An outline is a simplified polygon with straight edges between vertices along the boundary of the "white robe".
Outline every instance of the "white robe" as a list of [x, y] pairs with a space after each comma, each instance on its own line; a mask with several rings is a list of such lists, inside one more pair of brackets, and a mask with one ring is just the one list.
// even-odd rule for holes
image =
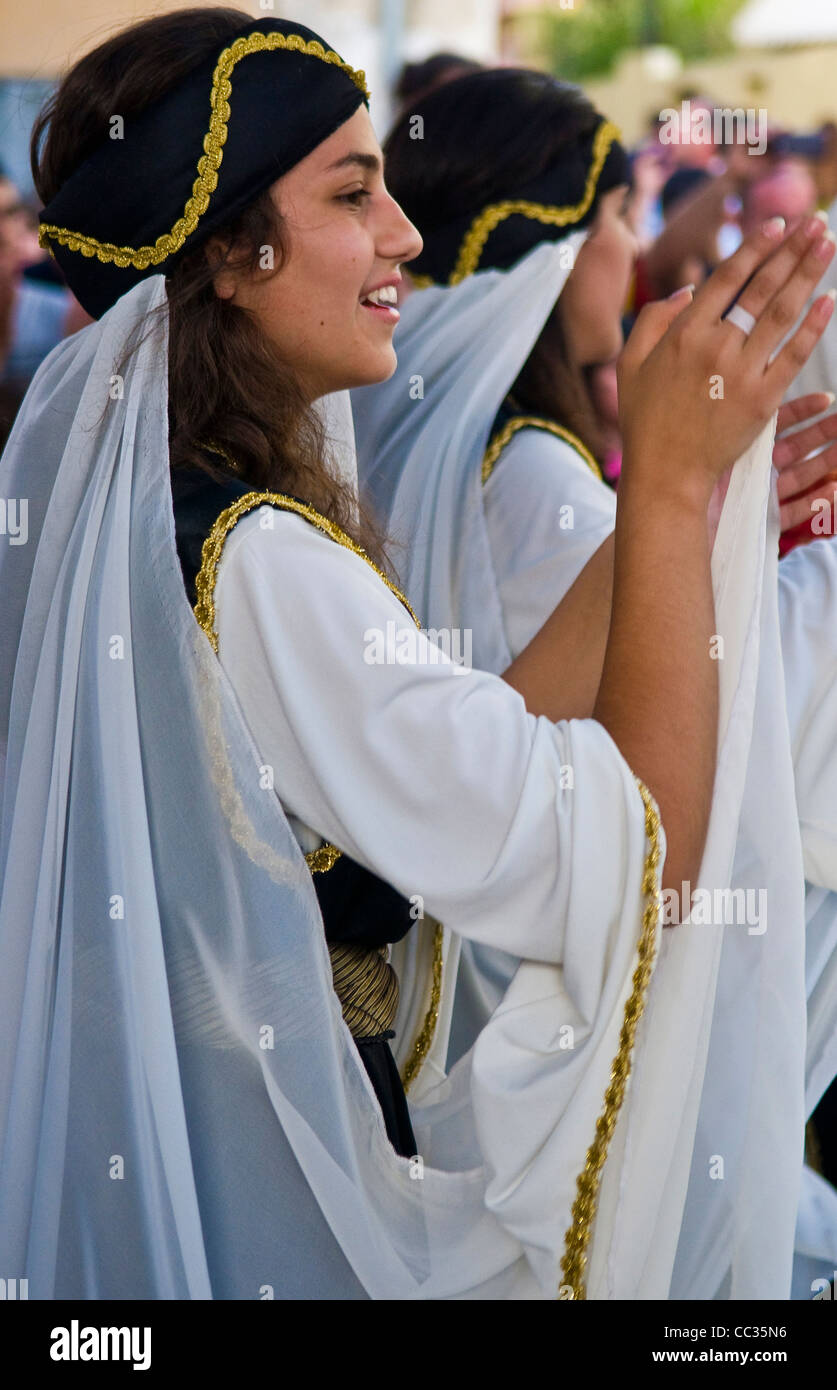
[[485, 518], [506, 637], [513, 659], [525, 648], [578, 577], [594, 553], [613, 531], [616, 514], [615, 492], [598, 480], [572, 445], [542, 429], [519, 429], [505, 448], [482, 489]]
[[[337, 845], [446, 925], [446, 989], [424, 1089], [440, 1077], [460, 937], [512, 950], [527, 961], [517, 972], [511, 1031], [542, 1038], [541, 1064], [520, 1076], [506, 1020], [485, 1029], [473, 1075], [470, 1055], [434, 1111], [413, 1107], [422, 1160], [444, 1170], [483, 1165], [489, 1182], [487, 1203], [528, 1255], [540, 1283], [507, 1277], [497, 1296], [555, 1297], [570, 1208], [605, 1091], [636, 963], [646, 845], [644, 811], [632, 773], [604, 728], [591, 720], [552, 723], [527, 713], [522, 697], [494, 674], [458, 668], [417, 630], [406, 610], [365, 561], [297, 515], [266, 507], [241, 519], [225, 542], [215, 590], [219, 655], [259, 751], [258, 775], [273, 782], [305, 845], [312, 831]], [[388, 627], [393, 636], [417, 641], [416, 657], [409, 663], [366, 660]], [[603, 856], [590, 849], [599, 841], [608, 847]], [[566, 1028], [573, 1032], [572, 1052], [566, 1050]]]
[[[405, 612], [361, 559], [322, 536], [297, 517], [281, 514], [267, 527], [255, 515], [239, 523], [226, 545], [217, 584], [219, 651], [263, 761], [273, 769], [284, 807], [298, 821], [338, 844], [446, 924], [448, 979], [461, 939], [508, 949], [522, 958], [501, 1006], [448, 1078], [443, 1071], [449, 996], [412, 1110], [423, 1157], [443, 1171], [482, 1160], [487, 1206], [526, 1253], [543, 1295], [553, 1294], [569, 1211], [611, 1072], [636, 960], [638, 887], [644, 838], [631, 773], [604, 730], [591, 720], [552, 724], [529, 715], [516, 692], [486, 672], [461, 673], [422, 644], [410, 665], [369, 663], [370, 640], [393, 624], [408, 628]], [[688, 1006], [663, 985], [649, 992], [636, 1050], [636, 1078], [621, 1111], [603, 1178], [589, 1277], [590, 1297], [661, 1297], [669, 1286], [700, 1093], [670, 1066], [701, 1075], [720, 937], [695, 931], [665, 934], [660, 968], [696, 982]], [[729, 630], [729, 662], [722, 684], [723, 751], [707, 859], [711, 881], [727, 872], [730, 818], [741, 794], [751, 678], [758, 642], [763, 536], [760, 526], [771, 439], [766, 434], [737, 475], [727, 508], [715, 577]], [[728, 583], [736, 565], [747, 578], [740, 588]], [[407, 997], [415, 990], [415, 973], [407, 970]], [[574, 789], [561, 788], [570, 767]]]

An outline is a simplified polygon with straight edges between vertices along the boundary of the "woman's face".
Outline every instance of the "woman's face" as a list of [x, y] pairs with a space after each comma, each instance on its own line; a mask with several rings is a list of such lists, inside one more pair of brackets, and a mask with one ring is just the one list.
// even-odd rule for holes
[[335, 390], [387, 380], [397, 365], [392, 339], [399, 315], [394, 302], [400, 279], [399, 264], [420, 254], [422, 239], [384, 186], [381, 152], [365, 107], [361, 107], [349, 120], [271, 187], [271, 192], [284, 220], [289, 253], [278, 274], [219, 271], [214, 281], [217, 294], [253, 312], [297, 376], [310, 400]]
[[621, 318], [624, 310], [631, 276], [638, 252], [638, 243], [627, 219], [629, 189], [627, 185], [621, 185], [602, 195], [589, 235], [579, 251], [574, 268], [561, 295], [562, 318], [571, 354], [579, 365], [586, 366], [611, 361], [621, 350], [623, 343]]

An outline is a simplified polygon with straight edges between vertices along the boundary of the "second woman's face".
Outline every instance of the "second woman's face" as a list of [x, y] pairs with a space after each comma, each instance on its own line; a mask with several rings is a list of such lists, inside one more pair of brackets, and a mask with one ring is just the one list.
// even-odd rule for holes
[[394, 303], [400, 278], [398, 265], [418, 255], [423, 244], [418, 233], [384, 187], [381, 152], [366, 109], [362, 108], [274, 185], [271, 191], [284, 221], [289, 253], [278, 274], [240, 276], [222, 269], [215, 278], [216, 292], [254, 313], [297, 376], [310, 400], [335, 390], [387, 380], [397, 365], [392, 340], [399, 315]]
[[608, 362], [617, 356], [623, 344], [622, 319], [631, 277], [638, 251], [638, 243], [626, 217], [628, 185], [621, 185], [602, 195], [589, 235], [579, 251], [574, 268], [561, 295], [562, 320], [570, 340], [569, 346], [576, 361], [583, 366]]

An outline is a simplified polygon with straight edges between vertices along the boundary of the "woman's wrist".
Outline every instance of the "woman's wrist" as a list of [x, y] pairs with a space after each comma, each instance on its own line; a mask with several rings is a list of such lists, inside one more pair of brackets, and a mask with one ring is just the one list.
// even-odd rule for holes
[[646, 451], [634, 452], [625, 449], [618, 494], [620, 504], [626, 503], [632, 508], [641, 507], [644, 513], [649, 509], [695, 515], [705, 520], [716, 480], [710, 471], [697, 469], [692, 465], [684, 469], [669, 456], [661, 460], [653, 460]]

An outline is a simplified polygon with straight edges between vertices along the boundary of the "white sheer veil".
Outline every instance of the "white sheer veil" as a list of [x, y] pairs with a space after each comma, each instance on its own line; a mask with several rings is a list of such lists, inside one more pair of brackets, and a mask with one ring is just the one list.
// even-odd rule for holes
[[[229, 685], [190, 609], [176, 555], [168, 474], [167, 315], [161, 314], [116, 381], [124, 343], [144, 316], [166, 304], [164, 277], [154, 275], [123, 296], [100, 321], [59, 345], [35, 374], [0, 463], [0, 494], [26, 516], [27, 534], [0, 547], [4, 608], [0, 654], [0, 729], [6, 753], [0, 844], [0, 1265], [6, 1277], [28, 1278], [30, 1298], [410, 1297], [476, 1289], [502, 1271], [526, 1270], [519, 1246], [485, 1210], [480, 1171], [411, 1178], [409, 1162], [392, 1153], [363, 1067], [340, 1014], [311, 877], [276, 796], [258, 788], [258, 757]], [[328, 414], [347, 423], [346, 403], [337, 399]]]

